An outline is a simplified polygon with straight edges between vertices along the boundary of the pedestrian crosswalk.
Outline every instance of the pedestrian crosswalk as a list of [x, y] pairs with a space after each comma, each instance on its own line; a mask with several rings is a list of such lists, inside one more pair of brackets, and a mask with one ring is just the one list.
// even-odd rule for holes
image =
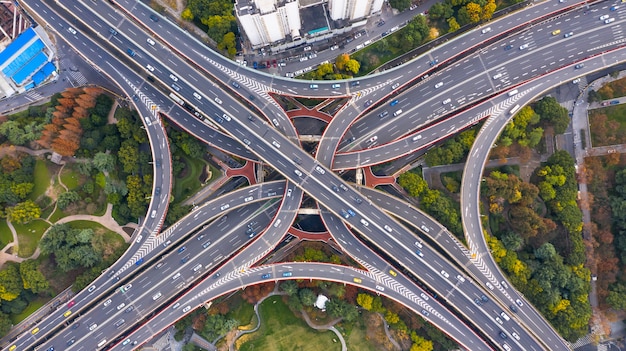
[[31, 90], [26, 93], [26, 97], [31, 101], [38, 101], [42, 99], [43, 97], [44, 96], [39, 93], [35, 91]]
[[70, 76], [74, 79], [69, 81], [74, 85], [72, 86], [82, 86], [87, 84], [87, 79], [81, 72], [77, 71], [70, 71]]

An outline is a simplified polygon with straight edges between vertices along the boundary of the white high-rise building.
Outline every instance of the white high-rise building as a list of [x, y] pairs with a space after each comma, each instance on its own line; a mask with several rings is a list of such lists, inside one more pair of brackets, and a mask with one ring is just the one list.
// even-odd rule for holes
[[298, 0], [278, 3], [276, 0], [255, 0], [246, 4], [240, 2], [236, 4], [236, 13], [242, 28], [249, 40], [252, 46], [259, 46], [268, 44], [282, 40], [289, 34], [298, 38], [300, 34], [301, 24]]
[[[290, 35], [292, 40], [300, 39], [302, 27], [300, 10], [307, 11], [306, 7], [315, 6], [327, 3], [328, 13], [325, 15], [333, 21], [347, 21], [352, 22], [366, 18], [381, 11], [384, 0], [325, 0], [315, 1], [305, 0], [301, 4], [301, 0], [238, 0], [235, 5], [236, 15], [243, 31], [253, 48], [278, 42]], [[330, 27], [325, 30], [332, 30]]]
[[330, 16], [333, 20], [347, 20], [351, 21], [364, 18], [381, 11], [384, 0], [328, 0]]

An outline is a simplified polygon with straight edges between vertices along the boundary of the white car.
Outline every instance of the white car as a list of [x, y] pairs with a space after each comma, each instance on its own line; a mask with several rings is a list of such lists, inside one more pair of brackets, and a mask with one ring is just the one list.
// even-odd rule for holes
[[191, 308], [191, 306], [187, 306], [182, 310], [183, 312], [184, 313], [188, 312]]
[[152, 66], [148, 64], [146, 67], [150, 72], [154, 72], [155, 68]]
[[435, 89], [437, 89], [443, 86], [443, 82], [440, 82], [434, 85]]
[[444, 270], [442, 270], [441, 273], [442, 276], [446, 278], [449, 278], [449, 274]]
[[112, 302], [111, 298], [110, 300], [109, 298], [106, 302], [105, 300], [104, 307], [105, 307], [109, 306]]
[[155, 45], [155, 41], [153, 39], [149, 38], [147, 38], [147, 43], [153, 46]]
[[603, 15], [598, 18], [602, 21], [603, 21], [609, 18], [611, 16], [607, 15]]
[[174, 74], [170, 74], [169, 76], [172, 80], [176, 82], [178, 81], [178, 76], [177, 78]]
[[529, 44], [527, 43], [524, 44], [519, 47], [519, 50], [523, 50], [529, 47]]
[[121, 304], [117, 306], [117, 310], [120, 310], [126, 306], [125, 303], [121, 303]]
[[422, 298], [423, 299], [426, 301], [430, 300], [429, 299], [429, 298], [426, 294], [422, 292], [421, 294], [420, 292], [420, 295]]

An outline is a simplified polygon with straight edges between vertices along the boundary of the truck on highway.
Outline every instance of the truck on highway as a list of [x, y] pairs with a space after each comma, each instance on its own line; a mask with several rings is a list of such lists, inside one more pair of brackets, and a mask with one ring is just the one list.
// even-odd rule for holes
[[170, 98], [180, 105], [183, 106], [185, 105], [185, 103], [178, 95], [174, 93], [170, 93], [169, 96]]

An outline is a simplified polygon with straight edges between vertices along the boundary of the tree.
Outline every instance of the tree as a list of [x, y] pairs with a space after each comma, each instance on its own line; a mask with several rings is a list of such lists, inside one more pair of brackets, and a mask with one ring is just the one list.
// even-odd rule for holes
[[41, 213], [41, 209], [36, 203], [31, 200], [26, 200], [26, 201], [19, 203], [14, 206], [7, 209], [7, 214], [10, 221], [16, 223], [23, 224], [40, 217]]
[[298, 296], [299, 295], [300, 300], [304, 306], [313, 306], [315, 303], [317, 298], [315, 293], [312, 290], [304, 288], [306, 289], [301, 289], [300, 288]]
[[373, 297], [371, 295], [363, 293], [361, 293], [357, 295], [357, 299], [356, 300], [357, 304], [366, 310], [370, 311], [372, 308]]
[[567, 128], [569, 124], [569, 118], [567, 109], [561, 106], [555, 98], [550, 96], [546, 96], [535, 104], [535, 110], [541, 117], [541, 119], [553, 125], [556, 134], [560, 134], [564, 133]]
[[345, 64], [350, 60], [350, 56], [348, 54], [344, 53], [343, 53], [336, 58], [335, 62], [335, 66], [336, 66], [338, 70], [343, 71], [345, 68]]
[[24, 289], [28, 289], [35, 293], [39, 293], [44, 291], [48, 289], [49, 284], [45, 277], [38, 269], [38, 263], [34, 260], [30, 259], [21, 263], [19, 267], [20, 273], [23, 283]]
[[391, 7], [401, 12], [409, 8], [412, 2], [412, 0], [390, 0], [389, 3]]
[[431, 6], [428, 13], [429, 17], [434, 20], [441, 19], [447, 19], [452, 16], [454, 12], [452, 7], [450, 3], [446, 2], [437, 2]]
[[398, 184], [402, 187], [408, 192], [410, 196], [417, 197], [421, 195], [427, 188], [428, 190], [428, 185], [424, 179], [418, 174], [410, 172], [405, 172], [399, 176], [398, 180]]
[[181, 18], [184, 20], [189, 21], [193, 21], [194, 17], [194, 16], [190, 8], [188, 7], [186, 8], [185, 8], [181, 14]]
[[611, 307], [617, 310], [622, 310], [626, 309], [626, 286], [620, 283], [612, 285], [609, 289], [609, 292], [606, 301]]
[[92, 161], [93, 165], [98, 171], [103, 172], [110, 172], [114, 170], [116, 163], [115, 155], [102, 152], [97, 152], [94, 156]]
[[12, 327], [13, 325], [10, 317], [8, 314], [2, 313], [0, 311], [0, 335], [6, 335]]
[[360, 62], [354, 59], [349, 59], [351, 60], [346, 61], [344, 67], [345, 71], [349, 72], [350, 73], [356, 74], [358, 73], [360, 68]]
[[502, 243], [507, 250], [517, 251], [521, 249], [524, 243], [524, 241], [522, 237], [516, 233], [511, 231], [504, 234], [501, 239]]
[[18, 264], [12, 263], [5, 263], [4, 269], [0, 270], [0, 299], [6, 301], [11, 301], [15, 299], [20, 295], [24, 288], [23, 282], [19, 272]]
[[486, 21], [487, 21], [492, 18], [493, 15], [496, 9], [496, 5], [494, 0], [489, 0], [484, 6], [482, 10], [481, 19], [481, 20]]
[[477, 23], [480, 21], [480, 17], [482, 13], [482, 9], [480, 5], [476, 3], [472, 2], [469, 2], [465, 7], [471, 23]]
[[298, 292], [298, 287], [296, 282], [292, 280], [289, 280], [285, 281], [280, 284], [280, 288], [290, 297], [296, 295]]
[[394, 325], [400, 322], [400, 319], [397, 313], [395, 313], [389, 310], [387, 310], [384, 317], [387, 322], [392, 325]]
[[447, 19], [447, 21], [449, 26], [448, 33], [452, 33], [460, 29], [460, 26], [456, 19], [453, 17], [451, 17]]
[[414, 332], [412, 332], [411, 335], [411, 339], [413, 342], [412, 347], [411, 345], [410, 351], [432, 351], [433, 349], [433, 342], [422, 337], [418, 335]]
[[57, 201], [57, 206], [62, 210], [66, 209], [69, 205], [75, 202], [80, 200], [80, 196], [77, 192], [73, 191], [68, 191], [63, 193], [62, 193], [58, 196]]

